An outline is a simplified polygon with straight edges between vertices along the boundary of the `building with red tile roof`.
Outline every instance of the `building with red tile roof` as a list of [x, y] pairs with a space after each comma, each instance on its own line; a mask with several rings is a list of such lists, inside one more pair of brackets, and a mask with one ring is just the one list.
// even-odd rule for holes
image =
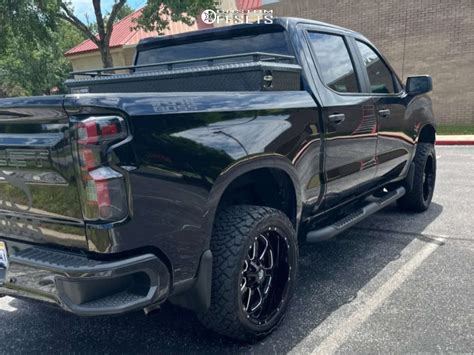
[[260, 9], [262, 6], [262, 0], [236, 0], [236, 6], [238, 10], [248, 11], [251, 10]]
[[[110, 43], [111, 53], [113, 58], [114, 66], [123, 66], [132, 65], [136, 46], [140, 40], [150, 37], [159, 36], [156, 31], [148, 32], [142, 29], [133, 29], [136, 25], [134, 20], [140, 17], [142, 13], [142, 8], [123, 18], [114, 25]], [[93, 69], [102, 67], [101, 57], [97, 46], [89, 38], [66, 52], [65, 56], [69, 59], [72, 64], [74, 71]], [[210, 26], [205, 24], [199, 18], [194, 25], [189, 26], [181, 22], [170, 22], [169, 28], [162, 31], [164, 35], [169, 35], [198, 30]]]

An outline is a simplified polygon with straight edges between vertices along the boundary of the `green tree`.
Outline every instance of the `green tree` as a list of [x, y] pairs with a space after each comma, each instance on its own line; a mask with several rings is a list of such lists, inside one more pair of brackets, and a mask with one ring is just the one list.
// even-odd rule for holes
[[[122, 19], [131, 14], [135, 11], [130, 5], [126, 4], [124, 4], [124, 6], [119, 10], [115, 19], [115, 22], [117, 22]], [[108, 21], [108, 17], [110, 16], [110, 11], [106, 16], [106, 21]]]
[[[111, 10], [108, 14], [104, 15], [100, 0], [91, 0], [94, 10], [96, 31], [91, 30], [89, 26], [76, 16], [70, 2], [56, 0], [58, 3], [58, 16], [72, 24], [78, 29], [88, 38], [97, 45], [100, 52], [104, 68], [113, 67], [113, 59], [110, 50], [110, 41], [113, 29], [113, 25], [126, 4], [126, 0], [115, 0]], [[216, 5], [216, 0], [148, 0], [144, 9], [143, 15], [137, 22], [137, 27], [141, 27], [147, 30], [162, 30], [168, 27], [170, 22], [181, 21], [189, 25], [194, 24], [194, 18], [199, 15], [203, 9], [215, 9]], [[41, 3], [48, 3], [48, 0], [36, 0], [40, 7], [46, 9], [45, 15], [49, 14], [50, 8]]]
[[47, 42], [51, 39], [50, 35], [52, 30], [56, 29], [56, 8], [49, 3], [45, 3], [40, 9], [32, 0], [0, 0], [0, 50], [4, 49], [10, 42], [10, 37], [14, 35], [23, 41], [32, 42]]
[[[91, 30], [91, 28], [76, 16], [70, 2], [68, 1], [58, 1], [57, 16], [73, 25], [95, 44], [99, 49], [104, 67], [113, 67], [113, 61], [110, 49], [110, 41], [115, 21], [119, 12], [125, 4], [127, 0], [116, 0], [107, 18], [105, 18], [102, 8], [100, 0], [91, 0], [93, 5], [96, 22], [97, 33]], [[42, 9], [45, 4], [39, 4]], [[37, 4], [38, 3], [43, 1], [36, 0]]]
[[55, 9], [47, 4], [42, 10], [30, 0], [0, 0], [0, 96], [40, 95], [49, 93], [51, 88], [56, 86], [61, 87], [67, 74], [71, 69], [69, 62], [63, 55], [65, 51], [84, 39], [82, 35], [75, 27], [55, 17]]
[[[129, 5], [128, 4], [124, 4], [124, 5], [118, 12], [116, 17], [114, 21], [114, 23], [116, 23], [127, 16], [133, 13], [134, 9]], [[88, 27], [90, 28], [93, 33], [97, 34], [97, 24], [95, 23], [88, 23]], [[108, 12], [104, 17], [104, 22], [108, 22], [110, 16], [110, 12]], [[86, 17], [87, 22], [89, 22], [88, 19], [87, 14]]]
[[65, 51], [84, 39], [84, 37], [73, 27], [70, 24], [62, 22], [57, 24], [57, 31], [48, 31], [47, 36], [50, 40], [47, 42], [37, 42], [26, 40], [21, 33], [10, 33], [3, 45], [0, 54], [0, 67], [3, 96], [28, 95], [36, 95], [49, 94], [51, 88], [56, 87], [62, 88], [64, 80], [72, 69], [70, 63], [63, 55]]
[[[76, 16], [70, 0], [0, 0], [0, 96], [6, 96], [47, 94], [53, 86], [61, 86], [71, 68], [63, 53], [87, 38], [94, 42], [99, 49], [104, 67], [113, 67], [113, 62], [110, 50], [110, 40], [115, 22], [131, 13], [133, 9], [126, 4], [126, 0], [115, 0], [111, 10], [104, 15], [100, 0], [90, 0], [93, 6], [96, 25], [94, 30]], [[200, 15], [202, 9], [216, 9], [216, 0], [148, 0], [143, 11], [143, 16], [136, 22], [136, 27], [152, 30], [162, 31], [175, 21], [181, 21], [189, 25], [194, 24], [194, 18]]]
[[137, 26], [149, 31], [155, 30], [159, 32], [167, 28], [171, 22], [182, 22], [190, 26], [195, 23], [195, 18], [201, 15], [202, 11], [206, 9], [210, 9], [215, 10], [218, 5], [218, 1], [214, 0], [148, 0], [146, 6], [144, 7], [143, 14], [137, 21]]

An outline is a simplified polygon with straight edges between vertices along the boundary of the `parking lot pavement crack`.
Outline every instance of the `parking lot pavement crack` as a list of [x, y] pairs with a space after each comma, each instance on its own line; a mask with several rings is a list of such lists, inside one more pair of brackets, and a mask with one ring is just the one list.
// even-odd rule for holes
[[444, 235], [430, 234], [410, 232], [388, 229], [375, 228], [359, 227], [356, 226], [351, 228], [353, 229], [363, 231], [376, 232], [385, 233], [393, 235], [402, 235], [412, 237], [429, 242], [440, 243], [437, 239], [444, 239], [446, 244], [446, 241], [456, 241], [463, 242], [474, 243], [474, 239], [470, 238], [465, 238], [455, 237]]
[[[424, 241], [430, 243], [435, 243], [441, 246], [445, 243], [439, 240], [443, 240], [448, 239], [448, 237], [444, 235], [440, 235], [420, 233], [402, 231], [389, 229], [374, 228], [358, 227], [356, 226], [351, 228], [362, 231], [380, 232], [390, 234], [396, 234], [413, 237]], [[462, 238], [453, 238], [449, 237], [449, 239], [464, 239]]]

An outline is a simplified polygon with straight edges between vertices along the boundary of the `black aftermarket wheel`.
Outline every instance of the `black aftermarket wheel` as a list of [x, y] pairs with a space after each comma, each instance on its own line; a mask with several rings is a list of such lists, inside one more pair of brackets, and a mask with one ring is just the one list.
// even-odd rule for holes
[[414, 160], [415, 167], [415, 171], [412, 189], [407, 194], [397, 201], [399, 206], [403, 209], [418, 212], [422, 212], [428, 209], [430, 205], [433, 196], [436, 178], [436, 155], [434, 145], [429, 143], [419, 143], [416, 152]]
[[213, 253], [213, 276], [211, 306], [207, 313], [200, 315], [201, 322], [209, 328], [221, 334], [240, 340], [252, 341], [264, 336], [272, 331], [282, 319], [294, 290], [297, 268], [298, 250], [294, 227], [285, 214], [272, 208], [253, 206], [233, 206], [220, 213], [217, 218], [211, 242], [211, 249]]

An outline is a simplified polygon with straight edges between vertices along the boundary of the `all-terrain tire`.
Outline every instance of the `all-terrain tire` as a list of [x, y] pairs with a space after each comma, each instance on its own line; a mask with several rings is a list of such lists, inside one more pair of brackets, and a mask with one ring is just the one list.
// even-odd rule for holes
[[429, 143], [419, 143], [414, 158], [415, 169], [413, 182], [411, 190], [407, 192], [404, 196], [397, 201], [398, 205], [401, 209], [416, 212], [423, 212], [429, 208], [433, 195], [436, 177], [436, 155], [434, 145]]
[[[235, 339], [250, 342], [256, 341], [273, 331], [283, 318], [285, 312], [294, 290], [298, 263], [298, 248], [296, 235], [294, 227], [286, 215], [282, 212], [273, 208], [245, 205], [228, 207], [217, 216], [211, 241], [211, 250], [213, 254], [213, 264], [211, 302], [210, 308], [206, 313], [198, 315], [199, 319], [207, 328], [225, 336]], [[242, 302], [242, 281], [245, 264], [253, 244], [262, 233], [278, 233], [275, 240], [280, 240], [288, 249], [275, 256], [275, 268], [279, 271], [277, 261], [282, 264], [280, 271], [288, 270], [282, 277], [269, 280], [275, 282], [272, 298], [276, 299], [277, 289], [281, 290], [281, 300], [276, 303], [274, 315], [260, 324], [247, 313]], [[271, 285], [268, 288], [269, 295]], [[267, 296], [266, 302], [270, 301]]]

